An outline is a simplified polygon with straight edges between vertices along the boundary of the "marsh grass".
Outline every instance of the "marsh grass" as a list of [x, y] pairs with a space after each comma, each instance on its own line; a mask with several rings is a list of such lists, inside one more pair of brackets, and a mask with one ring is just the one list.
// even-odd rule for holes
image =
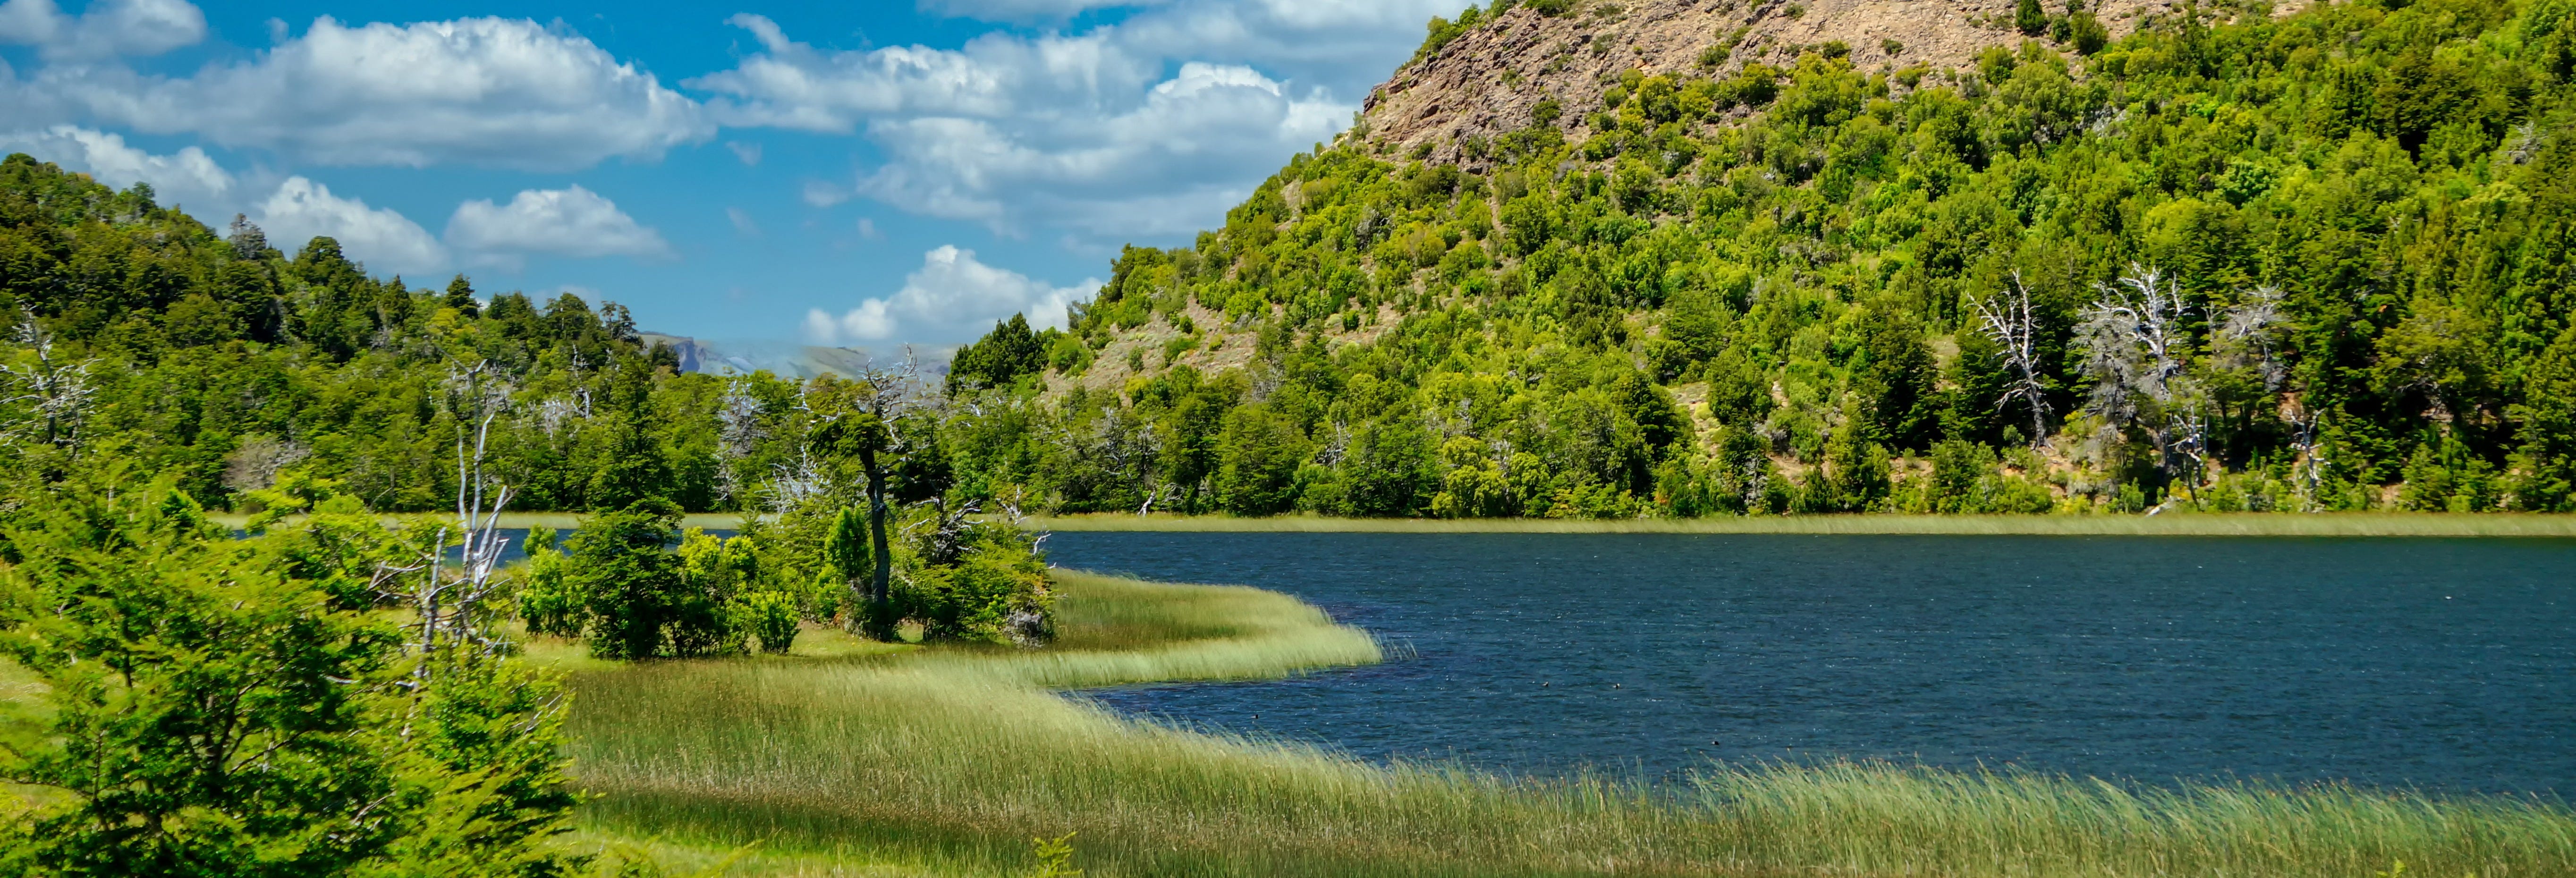
[[1261, 518], [1107, 514], [1033, 518], [1031, 526], [1069, 532], [1366, 533], [1610, 533], [1745, 534], [2321, 537], [2576, 537], [2576, 515], [2357, 512], [2353, 513], [2180, 513], [2157, 515], [1915, 515], [1883, 514], [1712, 517], [1691, 519], [1576, 520], [1572, 519], [1361, 519], [1297, 516]]
[[2132, 787], [2033, 774], [1952, 772], [1881, 764], [1714, 766], [1682, 783], [1651, 785], [1611, 777], [1505, 778], [1444, 764], [1372, 764], [1295, 743], [1195, 732], [1124, 718], [1060, 688], [1165, 680], [1254, 679], [1379, 659], [1371, 639], [1288, 597], [1249, 589], [1162, 585], [1067, 573], [1062, 578], [1062, 643], [1047, 652], [930, 648], [732, 662], [666, 663], [576, 673], [575, 758], [580, 780], [599, 795], [583, 818], [600, 837], [655, 838], [676, 851], [726, 851], [757, 843], [734, 874], [1026, 874], [1030, 838], [1075, 832], [1087, 875], [1511, 875], [1612, 874], [2071, 876], [2241, 875], [2363, 878], [2405, 860], [2410, 876], [2512, 878], [2576, 873], [2576, 820], [2562, 804], [2494, 798], [2444, 799], [2330, 787]]

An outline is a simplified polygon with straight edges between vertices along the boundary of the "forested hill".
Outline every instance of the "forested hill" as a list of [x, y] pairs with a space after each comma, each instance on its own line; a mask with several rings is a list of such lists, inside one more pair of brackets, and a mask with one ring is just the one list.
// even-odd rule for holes
[[[496, 411], [491, 465], [525, 509], [590, 510], [657, 495], [694, 510], [779, 509], [853, 496], [872, 474], [901, 502], [1003, 500], [1047, 510], [1592, 517], [1831, 511], [2137, 511], [2164, 504], [2213, 509], [2576, 509], [2576, 334], [2569, 333], [2576, 181], [2576, 2], [2352, 2], [2303, 9], [1965, 5], [1908, 19], [1871, 0], [1757, 4], [1540, 0], [1434, 21], [1424, 45], [1348, 135], [1290, 163], [1190, 247], [1128, 249], [1063, 332], [1012, 320], [958, 354], [943, 387], [907, 396], [905, 382], [684, 374], [616, 308], [369, 277], [322, 238], [288, 258], [247, 224], [223, 231], [22, 155], [0, 166], [0, 307], [17, 316], [0, 416], [18, 478], [99, 465], [175, 475], [208, 506], [275, 509], [345, 496], [389, 512], [450, 503], [461, 411]], [[883, 468], [864, 474], [815, 449], [818, 409], [883, 414]], [[481, 363], [502, 380], [500, 406], [460, 399], [452, 375]]]
[[1998, 46], [1928, 59], [1890, 41], [1798, 43], [1801, 4], [1556, 2], [1478, 8], [1433, 26], [1421, 56], [1378, 95], [1361, 125], [1327, 149], [1297, 157], [1190, 248], [1131, 248], [1061, 336], [1008, 325], [960, 355], [951, 391], [981, 397], [961, 460], [1076, 509], [1306, 510], [1367, 515], [1688, 515], [1753, 510], [2132, 511], [2167, 502], [2219, 509], [2560, 509], [2576, 504], [2576, 335], [2568, 332], [2576, 210], [2576, 3], [2362, 0], [2278, 15], [2257, 4], [2096, 14], [2037, 2], [1974, 19]]
[[481, 364], [511, 379], [520, 405], [497, 435], [511, 483], [533, 508], [587, 509], [650, 493], [713, 505], [711, 466], [685, 467], [716, 440], [671, 429], [681, 397], [666, 391], [677, 359], [667, 347], [644, 347], [626, 310], [611, 303], [595, 309], [569, 293], [540, 304], [521, 294], [479, 295], [461, 275], [440, 288], [369, 277], [328, 238], [313, 239], [290, 260], [254, 226], [237, 221], [224, 235], [155, 202], [147, 185], [120, 193], [25, 155], [0, 160], [0, 311], [10, 329], [0, 419], [13, 477], [41, 479], [83, 466], [121, 467], [138, 483], [166, 473], [211, 506], [237, 505], [246, 492], [279, 488], [286, 502], [310, 503], [340, 493], [390, 511], [435, 509], [453, 502], [456, 474], [453, 374]]

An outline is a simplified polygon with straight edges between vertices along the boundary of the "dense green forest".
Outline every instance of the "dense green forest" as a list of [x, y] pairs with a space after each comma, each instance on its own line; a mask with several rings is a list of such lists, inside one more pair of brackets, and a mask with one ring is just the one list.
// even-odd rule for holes
[[[2576, 336], [2568, 333], [2576, 116], [2568, 85], [2576, 22], [2569, 4], [2359, 3], [2324, 5], [2276, 20], [2252, 8], [2190, 9], [2104, 46], [2083, 13], [2030, 22], [2041, 38], [1983, 53], [1969, 69], [1860, 73], [1829, 43], [1780, 70], [1756, 61], [1719, 76], [1625, 76], [1601, 84], [1606, 110], [1567, 128], [1544, 124], [1464, 146], [1481, 171], [1421, 163], [1357, 131], [1329, 150], [1298, 157], [1189, 249], [1130, 249], [1063, 338], [1030, 339], [1006, 326], [960, 361], [965, 386], [1020, 386], [955, 438], [961, 468], [1032, 486], [1070, 510], [1138, 509], [1158, 487], [1189, 510], [1397, 515], [1694, 515], [1724, 512], [2136, 510], [2167, 501], [2211, 509], [2569, 509], [2576, 500]], [[1033, 371], [1078, 369], [1123, 334], [1162, 327], [1177, 337], [1140, 361], [1185, 354], [1205, 333], [1194, 305], [1259, 334], [1258, 355], [1237, 375], [1154, 368], [1116, 391], [1031, 396]], [[1436, 22], [1425, 55], [1493, 14]]]
[[[2177, 12], [2105, 45], [2078, 14], [2033, 19], [2035, 37], [1959, 68], [1860, 72], [1830, 43], [1775, 66], [1760, 61], [1600, 83], [1602, 111], [1464, 144], [1471, 167], [1428, 163], [1359, 129], [1290, 163], [1191, 247], [1128, 249], [1067, 331], [1034, 332], [1017, 317], [958, 353], [943, 387], [887, 372], [852, 385], [888, 389], [882, 487], [895, 507], [1397, 516], [1631, 516], [1850, 511], [1980, 512], [2399, 508], [2576, 509], [2576, 341], [2568, 322], [2576, 174], [2576, 6], [2533, 4], [2344, 2], [2277, 18], [2231, 7]], [[815, 387], [772, 377], [680, 374], [669, 351], [645, 347], [623, 308], [371, 278], [322, 238], [288, 257], [245, 223], [220, 233], [154, 203], [148, 187], [116, 192], [23, 155], [0, 167], [0, 305], [18, 316], [7, 403], [14, 447], [40, 462], [103, 454], [166, 475], [206, 506], [249, 511], [337, 492], [382, 512], [441, 508], [455, 490], [450, 373], [484, 363], [507, 379], [491, 464], [522, 510], [616, 509], [655, 496], [688, 510], [779, 510], [864, 489], [855, 459], [816, 454]], [[1426, 56], [1480, 21], [1561, 11], [1502, 6], [1434, 24]], [[1218, 343], [1253, 349], [1224, 370], [1177, 362]]]

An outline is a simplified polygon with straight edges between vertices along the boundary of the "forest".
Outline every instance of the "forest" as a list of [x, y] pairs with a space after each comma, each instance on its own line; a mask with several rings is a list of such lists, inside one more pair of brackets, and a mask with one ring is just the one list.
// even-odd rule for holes
[[[1564, 120], [1552, 98], [1528, 127], [1462, 146], [1465, 164], [1429, 164], [1358, 129], [1286, 166], [1191, 247], [1128, 247], [1100, 292], [1054, 331], [1017, 316], [957, 352], [943, 381], [913, 374], [887, 420], [890, 503], [1073, 512], [1624, 518], [1758, 513], [2576, 509], [2576, 336], [2568, 333], [2576, 13], [2550, 3], [2345, 3], [2277, 17], [2202, 7], [2154, 20], [2116, 43], [2079, 39], [2069, 14], [2040, 14], [2017, 49], [1989, 48], [1972, 67], [1859, 72], [1839, 47], [1715, 46], [1705, 75], [1629, 73], [1600, 85], [1599, 112]], [[687, 511], [781, 511], [815, 488], [856, 483], [813, 456], [814, 386], [773, 376], [682, 374], [619, 305], [374, 279], [321, 238], [287, 255], [246, 222], [220, 233], [155, 203], [147, 186], [119, 193], [20, 155], [0, 169], [0, 302], [18, 316], [8, 403], [20, 446], [74, 442], [162, 474], [207, 507], [251, 511], [281, 479], [343, 492], [379, 512], [439, 509], [456, 485], [441, 381], [460, 364], [490, 363], [510, 387], [490, 452], [519, 509], [585, 511], [657, 496]], [[1507, 9], [1434, 23], [1426, 55], [1446, 39]], [[78, 372], [79, 400], [60, 397], [64, 370]]]

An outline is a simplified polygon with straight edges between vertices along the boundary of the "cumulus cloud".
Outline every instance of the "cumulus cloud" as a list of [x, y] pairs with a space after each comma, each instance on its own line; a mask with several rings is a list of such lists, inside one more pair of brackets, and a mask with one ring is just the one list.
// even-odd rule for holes
[[927, 344], [950, 344], [969, 341], [983, 334], [996, 321], [1023, 313], [1036, 328], [1063, 328], [1068, 304], [1092, 294], [1100, 284], [1096, 279], [1061, 289], [1027, 276], [981, 263], [973, 252], [950, 245], [927, 252], [922, 266], [908, 277], [905, 286], [891, 296], [867, 300], [838, 317], [820, 309], [810, 311], [806, 320], [806, 334], [815, 344], [830, 345], [887, 341]]
[[[909, 46], [829, 53], [794, 41], [766, 18], [742, 14], [732, 21], [753, 33], [765, 49], [734, 68], [686, 83], [720, 95], [709, 108], [728, 123], [826, 132], [859, 131], [881, 147], [886, 161], [854, 175], [847, 184], [807, 185], [805, 199], [819, 208], [859, 194], [919, 215], [978, 222], [1003, 233], [1023, 233], [1032, 225], [1056, 226], [1106, 238], [1164, 233], [1205, 223], [1289, 154], [1334, 135], [1357, 106], [1320, 87], [1300, 88], [1249, 65], [1186, 61], [1166, 76], [1170, 53], [1132, 39], [1153, 28], [1103, 27], [1072, 36], [988, 34], [952, 51]], [[1183, 204], [1203, 210], [1177, 217], [1150, 208]]]
[[371, 270], [418, 275], [437, 271], [451, 264], [445, 248], [423, 228], [392, 209], [372, 208], [360, 200], [334, 196], [324, 185], [300, 176], [289, 177], [256, 210], [257, 219], [272, 242], [286, 249], [299, 248], [315, 236], [334, 237], [347, 257], [366, 264]]
[[8, 0], [0, 5], [0, 42], [34, 45], [47, 60], [86, 60], [116, 56], [151, 56], [203, 41], [207, 29], [201, 10], [183, 0], [96, 0], [77, 18], [65, 15], [52, 0]]
[[656, 158], [670, 148], [712, 137], [713, 128], [699, 104], [661, 85], [654, 76], [616, 59], [580, 35], [549, 29], [532, 21], [491, 18], [349, 27], [325, 16], [302, 35], [247, 61], [216, 65], [184, 78], [147, 77], [120, 66], [53, 65], [24, 82], [24, 88], [47, 97], [55, 108], [153, 133], [193, 133], [227, 146], [268, 148], [322, 164], [423, 166], [456, 163], [535, 169], [580, 168], [614, 157]]
[[139, 182], [151, 185], [160, 203], [220, 211], [232, 208], [237, 187], [236, 179], [198, 147], [188, 146], [171, 155], [155, 155], [128, 145], [121, 135], [60, 124], [46, 129], [0, 134], [0, 152], [24, 152], [89, 175], [100, 182], [121, 189]]
[[445, 234], [447, 244], [481, 262], [515, 268], [523, 263], [525, 255], [540, 254], [575, 257], [631, 256], [648, 257], [671, 255], [671, 246], [658, 232], [639, 223], [609, 200], [576, 184], [564, 190], [522, 190], [505, 206], [487, 199], [463, 202], [450, 219]]
[[1144, 7], [1165, 5], [1170, 0], [921, 0], [920, 9], [955, 17], [966, 17], [989, 21], [1022, 21], [1064, 19], [1089, 10]]

